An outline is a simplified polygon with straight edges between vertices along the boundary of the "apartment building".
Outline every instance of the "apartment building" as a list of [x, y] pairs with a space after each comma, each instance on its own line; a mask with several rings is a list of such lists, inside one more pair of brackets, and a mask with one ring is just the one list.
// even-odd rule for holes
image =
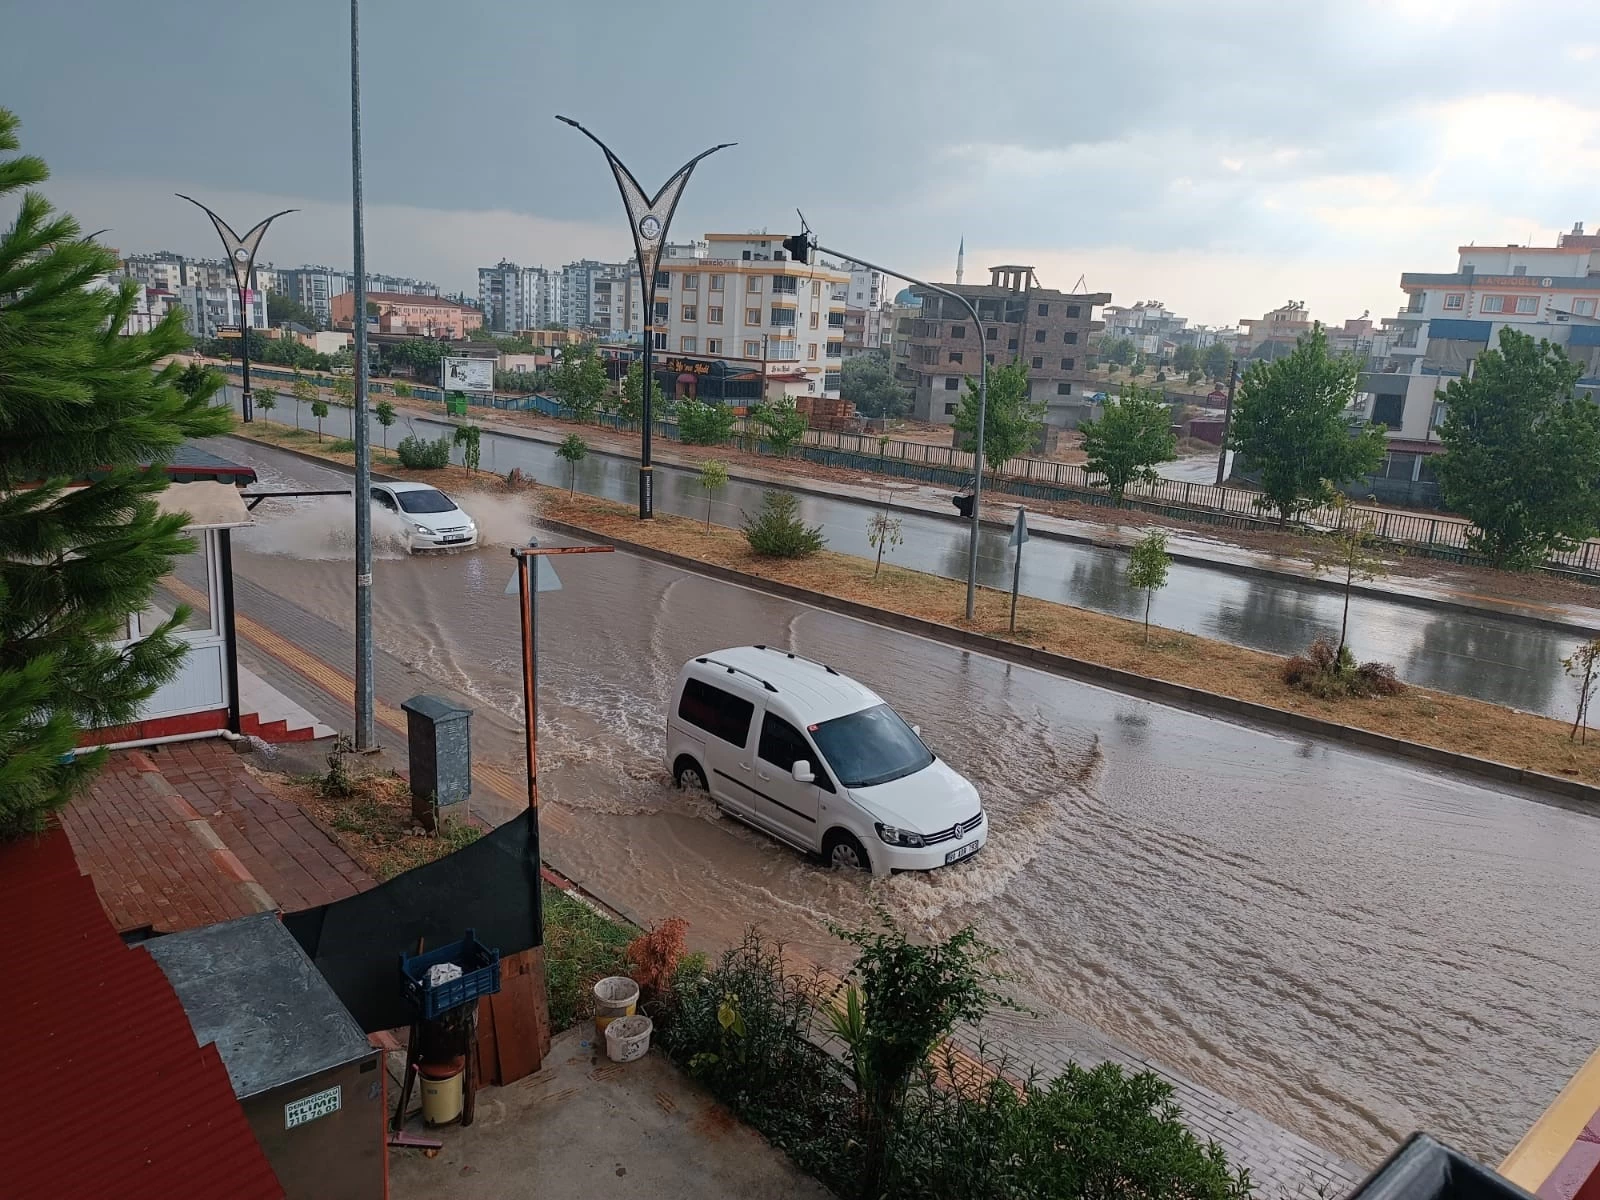
[[1103, 329], [1093, 310], [1110, 303], [1110, 293], [1073, 294], [1041, 287], [1031, 266], [1005, 265], [992, 267], [989, 285], [948, 285], [950, 290], [973, 301], [981, 321], [975, 326], [967, 309], [955, 299], [915, 286], [908, 290], [921, 302], [919, 313], [898, 318], [894, 338], [895, 378], [912, 390], [914, 418], [931, 423], [951, 424], [967, 379], [976, 377], [983, 354], [991, 367], [1020, 360], [1027, 366], [1031, 399], [1045, 401], [1047, 424], [1073, 428], [1093, 406], [1089, 397], [1097, 388], [1088, 375], [1086, 358], [1091, 334]]
[[485, 329], [508, 333], [534, 324], [528, 319], [525, 295], [525, 280], [531, 273], [514, 263], [502, 259], [496, 266], [478, 268], [478, 299]]
[[1126, 338], [1134, 344], [1136, 350], [1153, 359], [1172, 352], [1181, 343], [1180, 336], [1187, 325], [1187, 320], [1168, 310], [1160, 300], [1138, 302], [1129, 307], [1108, 305], [1103, 310], [1104, 329], [1102, 339]]
[[[211, 287], [183, 285], [172, 293], [185, 312], [185, 326], [190, 335], [199, 340], [208, 340], [219, 336], [224, 328], [238, 329], [240, 322], [239, 291], [231, 279], [225, 286]], [[246, 313], [248, 326], [253, 329], [267, 329], [266, 293], [260, 289], [246, 292]]]
[[892, 328], [886, 321], [886, 309], [889, 303], [888, 280], [882, 272], [847, 262], [840, 269], [849, 271], [849, 281], [844, 293], [845, 306], [843, 357], [848, 359], [871, 350], [885, 347], [889, 344]]
[[782, 395], [838, 398], [850, 272], [823, 264], [800, 264], [788, 259], [779, 234], [712, 234], [686, 254], [681, 246], [672, 246], [659, 262], [650, 331], [667, 391], [742, 400]]

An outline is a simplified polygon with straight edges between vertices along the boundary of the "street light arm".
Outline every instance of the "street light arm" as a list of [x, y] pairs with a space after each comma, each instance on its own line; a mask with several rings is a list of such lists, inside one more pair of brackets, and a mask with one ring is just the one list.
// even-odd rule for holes
[[834, 255], [871, 270], [875, 270], [957, 301], [969, 312], [980, 344], [979, 350], [980, 382], [973, 471], [973, 497], [970, 515], [967, 588], [965, 614], [969, 621], [974, 618], [980, 502], [982, 491], [987, 399], [987, 355], [982, 323], [975, 306], [969, 298], [948, 288], [928, 283], [906, 274], [821, 245], [813, 240], [812, 245], [817, 252]]

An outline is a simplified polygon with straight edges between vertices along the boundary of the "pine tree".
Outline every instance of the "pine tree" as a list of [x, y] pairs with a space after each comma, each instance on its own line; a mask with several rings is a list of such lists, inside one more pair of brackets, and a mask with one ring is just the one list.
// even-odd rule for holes
[[[119, 651], [111, 643], [125, 634], [128, 615], [146, 610], [158, 580], [192, 547], [182, 515], [159, 515], [156, 497], [168, 484], [159, 465], [185, 437], [223, 432], [232, 420], [226, 409], [209, 407], [214, 381], [188, 395], [177, 387], [183, 366], [156, 364], [188, 347], [180, 313], [174, 311], [149, 333], [121, 336], [138, 290], [130, 279], [118, 291], [90, 285], [117, 268], [117, 256], [82, 236], [76, 220], [55, 213], [41, 194], [25, 191], [13, 225], [0, 236], [0, 838], [34, 831], [78, 790], [103, 760], [103, 752], [66, 759], [85, 729], [129, 722], [156, 688], [174, 674], [186, 647], [171, 635], [189, 615], [182, 609], [148, 636]], [[0, 157], [0, 198], [31, 188], [48, 178], [46, 164], [35, 156]], [[18, 149], [16, 117], [0, 108], [0, 154]], [[104, 476], [84, 487], [69, 486], [92, 473]]]

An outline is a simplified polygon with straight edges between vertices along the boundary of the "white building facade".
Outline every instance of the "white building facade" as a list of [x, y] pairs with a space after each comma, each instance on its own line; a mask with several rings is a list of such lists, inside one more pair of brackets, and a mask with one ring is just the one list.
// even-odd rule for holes
[[[178, 302], [184, 307], [186, 329], [195, 339], [208, 340], [217, 337], [224, 327], [238, 328], [240, 323], [239, 292], [232, 284], [222, 287], [203, 287], [185, 286], [177, 290]], [[266, 293], [258, 288], [247, 292], [247, 323], [250, 328], [267, 329]]]

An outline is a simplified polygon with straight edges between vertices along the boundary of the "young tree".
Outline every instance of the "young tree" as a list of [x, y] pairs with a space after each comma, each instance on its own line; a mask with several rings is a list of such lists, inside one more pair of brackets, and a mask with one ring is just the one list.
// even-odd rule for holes
[[[189, 616], [183, 606], [139, 640], [123, 647], [129, 614], [147, 611], [158, 580], [170, 573], [175, 559], [193, 549], [182, 514], [160, 515], [155, 497], [169, 486], [165, 473], [141, 466], [166, 460], [185, 438], [221, 434], [231, 425], [228, 411], [210, 406], [216, 381], [187, 394], [177, 385], [184, 368], [170, 359], [188, 349], [181, 312], [170, 313], [149, 332], [121, 336], [140, 289], [131, 280], [112, 290], [90, 285], [118, 269], [118, 255], [83, 237], [77, 221], [54, 210], [36, 188], [49, 173], [37, 156], [0, 157], [0, 195], [15, 218], [0, 236], [0, 839], [31, 834], [75, 794], [104, 762], [105, 752], [73, 754], [83, 731], [136, 720], [141, 704], [176, 672], [187, 647], [173, 636]], [[18, 150], [16, 117], [0, 108], [0, 155]]]
[[214, 394], [223, 381], [223, 376], [200, 362], [196, 361], [190, 363], [177, 377], [175, 385], [182, 394], [191, 398], [203, 394], [208, 396]]
[[1294, 516], [1329, 501], [1334, 487], [1372, 473], [1382, 460], [1385, 445], [1384, 428], [1365, 423], [1354, 428], [1347, 414], [1355, 395], [1359, 365], [1353, 357], [1330, 358], [1325, 334], [1320, 323], [1298, 341], [1295, 351], [1271, 363], [1254, 362], [1242, 377], [1226, 444], [1261, 474], [1262, 496], [1257, 507], [1274, 510], [1282, 527]]
[[[1006, 462], [1036, 444], [1045, 411], [1045, 402], [1030, 399], [1027, 367], [1020, 360], [989, 372], [988, 379], [983, 455], [991, 472], [998, 472]], [[979, 403], [979, 381], [970, 376], [953, 421], [954, 428], [962, 435], [962, 447], [971, 451], [975, 443]]]
[[1520, 569], [1535, 567], [1553, 552], [1572, 549], [1600, 529], [1600, 408], [1574, 391], [1582, 365], [1567, 358], [1561, 347], [1506, 327], [1500, 332], [1500, 346], [1477, 355], [1469, 378], [1453, 379], [1442, 393], [1447, 413], [1438, 433], [1447, 453], [1433, 463], [1446, 505], [1472, 520], [1471, 545], [1498, 567]]
[[643, 370], [641, 361], [636, 360], [629, 365], [621, 384], [619, 397], [618, 414], [621, 420], [630, 424], [637, 424], [642, 420], [643, 408]]
[[699, 478], [700, 487], [705, 491], [707, 500], [706, 519], [706, 527], [708, 531], [711, 525], [712, 503], [713, 495], [727, 487], [729, 477], [726, 463], [717, 459], [708, 459], [703, 462]]
[[1186, 376], [1186, 383], [1192, 386], [1201, 382], [1203, 375], [1199, 369], [1191, 369]]
[[271, 413], [276, 407], [277, 392], [271, 388], [253, 388], [254, 404], [265, 413]]
[[588, 448], [583, 438], [574, 433], [567, 436], [557, 448], [556, 455], [569, 463], [569, 494], [575, 490], [575, 476], [577, 464], [587, 456]]
[[474, 424], [456, 426], [453, 436], [453, 443], [462, 447], [463, 464], [470, 474], [478, 469], [481, 459], [481, 428]]
[[394, 395], [398, 398], [410, 398], [413, 394], [413, 389], [410, 384], [403, 382], [398, 382], [393, 385]]
[[1127, 367], [1135, 361], [1137, 350], [1131, 339], [1120, 337], [1112, 337], [1101, 344], [1100, 357], [1110, 363]]
[[842, 364], [840, 393], [842, 398], [854, 404], [861, 415], [871, 418], [891, 418], [903, 415], [909, 407], [909, 401], [904, 388], [896, 383], [887, 353], [879, 348], [846, 360]]
[[793, 446], [802, 440], [809, 427], [809, 421], [806, 415], [799, 412], [794, 399], [784, 396], [777, 401], [759, 406], [750, 415], [750, 420], [763, 430], [762, 436], [777, 455], [787, 457]]
[[821, 550], [825, 543], [820, 526], [806, 526], [801, 518], [798, 498], [791, 492], [771, 490], [764, 493], [762, 508], [755, 518], [746, 514], [743, 530], [752, 551], [759, 556], [786, 558], [806, 557]]
[[1130, 587], [1144, 591], [1146, 599], [1144, 619], [1144, 641], [1148, 646], [1151, 602], [1155, 591], [1165, 587], [1168, 581], [1170, 558], [1166, 548], [1166, 535], [1160, 531], [1153, 530], [1131, 548], [1127, 571], [1127, 582]]
[[1586, 744], [1588, 714], [1597, 682], [1596, 670], [1600, 663], [1600, 637], [1579, 645], [1568, 657], [1561, 660], [1564, 671], [1570, 677], [1577, 679], [1579, 684], [1579, 700], [1572, 729], [1569, 734], [1569, 740], [1577, 739], [1581, 724], [1583, 733], [1582, 744]]
[[322, 421], [329, 415], [329, 404], [324, 400], [319, 396], [311, 402], [311, 411], [317, 422], [318, 443], [322, 443], [323, 437]]
[[296, 416], [296, 430], [301, 429], [301, 406], [309, 406], [319, 399], [319, 389], [312, 382], [296, 372], [290, 391], [296, 402], [295, 406]]
[[347, 407], [353, 406], [355, 387], [354, 377], [350, 375], [339, 375], [334, 378], [333, 390], [340, 404]]
[[887, 510], [879, 510], [868, 519], [867, 530], [869, 543], [876, 551], [874, 578], [879, 576], [886, 547], [895, 547], [904, 543], [901, 519], [891, 516]]
[[1199, 361], [1199, 353], [1193, 345], [1187, 345], [1178, 346], [1174, 353], [1172, 364], [1176, 371], [1187, 373], [1195, 369]]
[[383, 431], [382, 438], [383, 449], [387, 450], [387, 430], [395, 424], [397, 419], [396, 411], [392, 403], [385, 401], [381, 401], [375, 406], [374, 414]]
[[1230, 348], [1222, 342], [1214, 342], [1201, 353], [1200, 364], [1205, 373], [1214, 380], [1221, 380], [1228, 374], [1233, 358]]
[[319, 323], [312, 312], [292, 297], [284, 293], [269, 290], [266, 297], [268, 321], [270, 325], [277, 326], [289, 321], [302, 325], [309, 329], [316, 329]]
[[604, 395], [608, 385], [604, 367], [590, 346], [573, 346], [567, 348], [555, 373], [554, 388], [563, 404], [572, 410], [574, 420], [589, 421]]
[[1107, 399], [1101, 419], [1084, 422], [1081, 427], [1087, 470], [1102, 475], [1116, 503], [1120, 506], [1127, 485], [1134, 482], [1156, 482], [1159, 478], [1153, 464], [1173, 460], [1176, 455], [1176, 438], [1171, 429], [1171, 411], [1160, 392], [1130, 384], [1123, 388], [1116, 399]]
[[731, 407], [721, 403], [706, 403], [687, 397], [678, 405], [676, 411], [680, 440], [686, 444], [719, 445], [726, 443], [733, 433], [735, 417]]
[[1385, 572], [1384, 559], [1376, 552], [1378, 516], [1370, 511], [1355, 509], [1343, 493], [1334, 493], [1333, 503], [1339, 516], [1336, 527], [1326, 535], [1321, 547], [1312, 552], [1312, 560], [1319, 568], [1331, 571], [1342, 580], [1343, 604], [1340, 636], [1335, 652], [1335, 659], [1342, 662], [1347, 641], [1350, 596], [1355, 582], [1377, 579]]

